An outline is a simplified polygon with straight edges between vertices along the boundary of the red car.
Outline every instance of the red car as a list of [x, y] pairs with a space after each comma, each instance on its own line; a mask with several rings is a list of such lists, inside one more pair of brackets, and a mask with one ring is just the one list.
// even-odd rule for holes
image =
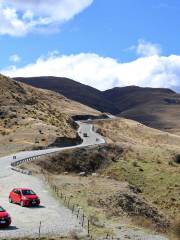
[[13, 189], [10, 193], [9, 198], [9, 202], [12, 203], [17, 203], [21, 205], [22, 207], [29, 206], [39, 206], [40, 202], [40, 200], [39, 198], [33, 190], [26, 188], [17, 188]]
[[11, 223], [11, 218], [7, 211], [0, 206], [0, 227], [8, 227]]

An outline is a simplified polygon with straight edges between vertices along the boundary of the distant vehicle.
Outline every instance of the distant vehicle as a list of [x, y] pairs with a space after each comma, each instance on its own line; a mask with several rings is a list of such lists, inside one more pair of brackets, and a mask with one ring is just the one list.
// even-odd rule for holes
[[84, 137], [88, 137], [87, 133], [84, 133], [83, 135]]
[[9, 195], [9, 202], [11, 203], [15, 203], [19, 204], [23, 207], [28, 206], [39, 206], [40, 202], [40, 200], [39, 198], [33, 190], [26, 188], [16, 188], [12, 190]]
[[10, 226], [11, 222], [11, 218], [7, 211], [0, 206], [0, 227], [6, 227]]

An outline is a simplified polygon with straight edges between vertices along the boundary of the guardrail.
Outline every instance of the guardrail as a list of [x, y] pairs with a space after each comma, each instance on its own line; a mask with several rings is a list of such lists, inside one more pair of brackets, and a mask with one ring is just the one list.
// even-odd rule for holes
[[38, 158], [43, 156], [52, 154], [57, 152], [58, 151], [53, 151], [55, 152], [41, 154], [26, 158], [15, 161], [11, 163], [11, 169], [15, 171], [19, 172], [23, 174], [30, 175], [32, 175], [32, 172], [30, 170], [24, 169], [19, 168], [18, 166], [24, 163], [30, 162]]
[[11, 169], [15, 171], [19, 172], [23, 174], [30, 175], [32, 175], [32, 172], [29, 170], [22, 169], [18, 167], [20, 165], [24, 163], [30, 162], [31, 161], [37, 158], [38, 157], [30, 157], [32, 158], [27, 158], [16, 161], [11, 163]]
[[[50, 153], [40, 154], [35, 156], [29, 157], [15, 161], [11, 163], [11, 169], [14, 171], [20, 172], [20, 173], [28, 175], [32, 175], [32, 172], [28, 170], [20, 169], [18, 166], [24, 163], [26, 163], [34, 160], [38, 158], [43, 156], [52, 154], [57, 152], [59, 151], [55, 151]], [[80, 129], [80, 124], [77, 122], [75, 122], [79, 127]], [[83, 142], [83, 138], [79, 135], [79, 136], [82, 140]], [[78, 131], [77, 132], [78, 134]]]
[[[47, 155], [53, 154], [57, 152], [59, 152], [59, 150], [56, 150], [56, 151], [48, 153], [40, 154], [30, 157], [29, 157], [15, 161], [11, 163], [11, 169], [15, 171], [19, 172], [23, 174], [32, 175], [32, 172], [28, 170], [20, 169], [18, 166], [24, 163], [26, 163], [34, 160], [40, 157]], [[96, 132], [96, 131], [93, 125], [92, 126], [92, 131]], [[79, 137], [83, 140], [81, 141], [84, 141], [84, 139], [79, 133]], [[79, 127], [80, 129], [80, 124], [79, 122], [75, 122]], [[74, 146], [77, 148], [78, 146], [81, 147], [82, 147], [82, 144]], [[100, 145], [97, 143], [95, 144], [93, 145]], [[77, 131], [78, 133], [80, 132], [78, 131]], [[66, 150], [65, 148], [64, 150]]]

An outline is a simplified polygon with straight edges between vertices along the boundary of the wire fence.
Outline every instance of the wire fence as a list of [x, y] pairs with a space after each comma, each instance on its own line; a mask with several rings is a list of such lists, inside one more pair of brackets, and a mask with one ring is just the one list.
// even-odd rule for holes
[[1, 228], [0, 229], [0, 239], [3, 240], [9, 240], [11, 239], [16, 240], [14, 239], [18, 240], [23, 239], [21, 240], [28, 239], [44, 239], [62, 239], [78, 239], [79, 233], [72, 229], [67, 234], [67, 230], [66, 232], [61, 231], [61, 233], [58, 229], [58, 222], [55, 226], [54, 222], [54, 227], [52, 230], [51, 227], [47, 228], [47, 223], [43, 222], [39, 222], [36, 227], [35, 227], [32, 229], [26, 229], [28, 228], [22, 229], [16, 229], [12, 227], [7, 228], [9, 229]]
[[[72, 214], [75, 215], [78, 220], [80, 225], [87, 230], [88, 236], [89, 239], [93, 240], [97, 239], [94, 235], [93, 233], [93, 229], [94, 227], [92, 222], [89, 216], [86, 216], [86, 215], [82, 207], [78, 204], [73, 202], [73, 196], [71, 195], [68, 196], [59, 189], [56, 185], [51, 182], [50, 178], [44, 175], [44, 178], [46, 182], [49, 186], [55, 195], [63, 204], [65, 206], [72, 211]], [[103, 239], [114, 240], [120, 240], [120, 238], [118, 238], [107, 233], [104, 237], [99, 237], [98, 239], [105, 240]]]
[[52, 184], [49, 178], [44, 176], [44, 178], [46, 182], [49, 186], [53, 192], [55, 194], [56, 198], [60, 199], [64, 206], [71, 210], [72, 214], [75, 215], [78, 220], [80, 225], [84, 228], [88, 230], [87, 231], [89, 239], [94, 239], [91, 232], [91, 224], [89, 218], [87, 217], [86, 216], [82, 208], [77, 204], [73, 203], [72, 198], [72, 196], [66, 196], [56, 185]]
[[[65, 206], [72, 211], [72, 213], [78, 220], [80, 225], [87, 230], [88, 239], [93, 240], [97, 239], [94, 235], [93, 237], [93, 225], [91, 219], [87, 216], [86, 215], [83, 210], [82, 207], [77, 204], [73, 203], [72, 198], [72, 196], [67, 196], [54, 184], [50, 181], [49, 177], [46, 176], [42, 169], [42, 173], [44, 177], [44, 180], [48, 185], [55, 195], [63, 204]], [[32, 175], [32, 172], [26, 169], [21, 169], [20, 166], [21, 164], [30, 162], [42, 156], [43, 155], [38, 155], [31, 157], [27, 158], [11, 163], [11, 166], [12, 170], [17, 171], [24, 174], [31, 175]], [[120, 240], [120, 238], [114, 237], [108, 233], [103, 237], [99, 237], [98, 239], [104, 240], [104, 239], [113, 240]], [[43, 236], [41, 231], [42, 227], [42, 222], [39, 223], [39, 224], [37, 236], [40, 238]], [[48, 235], [52, 236], [53, 232], [51, 230]], [[46, 155], [50, 155], [53, 153], [49, 153], [47, 154], [43, 154]], [[27, 236], [26, 233], [25, 236]]]

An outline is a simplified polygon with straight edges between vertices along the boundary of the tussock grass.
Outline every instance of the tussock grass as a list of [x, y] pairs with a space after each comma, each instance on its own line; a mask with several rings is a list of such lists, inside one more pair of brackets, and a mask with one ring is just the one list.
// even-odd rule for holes
[[180, 153], [180, 137], [175, 135], [163, 132], [143, 126], [143, 125], [133, 121], [124, 119], [102, 122], [97, 122], [96, 126], [99, 130], [106, 138], [108, 142], [115, 143], [125, 148], [126, 150], [122, 156], [120, 162], [114, 163], [105, 169], [104, 173], [119, 181], [126, 181], [138, 187], [142, 191], [142, 195], [156, 206], [167, 215], [170, 219], [174, 219], [179, 215], [180, 205], [180, 168], [177, 160]]

